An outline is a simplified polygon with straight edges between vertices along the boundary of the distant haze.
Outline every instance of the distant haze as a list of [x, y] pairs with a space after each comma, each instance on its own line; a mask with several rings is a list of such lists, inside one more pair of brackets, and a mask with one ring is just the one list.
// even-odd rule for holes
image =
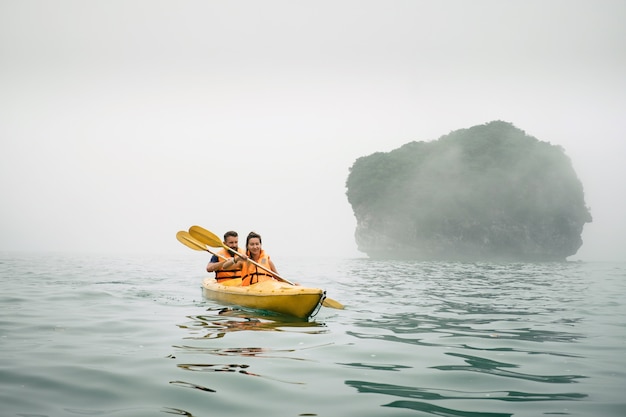
[[427, 1], [175, 1], [38, 1], [2, 0], [0, 12], [0, 251], [49, 251], [189, 253], [175, 238], [175, 233], [197, 223], [219, 235], [232, 228], [244, 236], [252, 229], [262, 234], [265, 247], [275, 260], [288, 256], [359, 256], [354, 239], [356, 222], [344, 192], [349, 168], [358, 157], [394, 149], [413, 140], [431, 141], [454, 130], [497, 120], [506, 120], [540, 140], [563, 146], [582, 182], [594, 222], [585, 226], [582, 247], [572, 260], [626, 260], [626, 199], [624, 195], [626, 139], [626, 1], [455, 0]]

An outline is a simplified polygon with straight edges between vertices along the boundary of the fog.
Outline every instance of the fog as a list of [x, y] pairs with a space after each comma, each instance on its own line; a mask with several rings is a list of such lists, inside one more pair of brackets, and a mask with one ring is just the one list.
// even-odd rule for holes
[[434, 140], [449, 132], [496, 120], [508, 121], [538, 139], [563, 146], [582, 182], [594, 222], [585, 225], [582, 247], [571, 260], [626, 260], [626, 202], [624, 184], [626, 81], [626, 4], [622, 1], [447, 0], [419, 1], [124, 1], [54, 1], [0, 0], [0, 251], [34, 251], [182, 253], [189, 250], [175, 240], [175, 233], [196, 223], [220, 235], [228, 229], [259, 232], [273, 259], [285, 256], [360, 256], [354, 238], [356, 222], [344, 191], [350, 166], [357, 158], [379, 151], [389, 151], [413, 140]]

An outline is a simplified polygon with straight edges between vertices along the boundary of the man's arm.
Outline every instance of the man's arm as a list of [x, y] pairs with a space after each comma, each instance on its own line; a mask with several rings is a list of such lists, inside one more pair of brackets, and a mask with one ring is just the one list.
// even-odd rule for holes
[[218, 270], [222, 269], [223, 265], [226, 261], [221, 260], [215, 255], [213, 255], [209, 263], [208, 263], [206, 268], [207, 272], [214, 272]]

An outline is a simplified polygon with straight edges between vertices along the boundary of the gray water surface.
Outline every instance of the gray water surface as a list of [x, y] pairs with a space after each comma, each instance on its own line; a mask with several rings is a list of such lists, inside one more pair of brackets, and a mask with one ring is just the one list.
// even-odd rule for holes
[[200, 256], [116, 256], [0, 253], [0, 416], [155, 416], [159, 415], [210, 416], [453, 416], [626, 416], [626, 326], [625, 321], [626, 263], [519, 263], [511, 264], [400, 262], [386, 262], [363, 259], [281, 259], [278, 263], [280, 274], [303, 285], [326, 288], [328, 296], [346, 305], [346, 310], [323, 308], [313, 319], [298, 320], [223, 305], [202, 298], [200, 284], [207, 259]]

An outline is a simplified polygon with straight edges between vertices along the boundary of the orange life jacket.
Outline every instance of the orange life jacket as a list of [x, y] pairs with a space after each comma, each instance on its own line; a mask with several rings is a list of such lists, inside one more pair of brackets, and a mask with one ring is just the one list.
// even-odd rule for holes
[[[241, 272], [241, 264], [238, 264], [237, 269], [217, 270], [215, 272], [215, 278], [218, 283], [223, 281], [242, 277]], [[228, 259], [234, 256], [228, 251], [223, 248], [216, 253]], [[242, 253], [242, 249], [238, 248], [238, 252]], [[219, 260], [223, 260], [223, 258], [218, 257]]]
[[[263, 269], [258, 267], [251, 262], [245, 261], [241, 272], [242, 280], [242, 286], [249, 286], [249, 285], [273, 279], [273, 275]], [[261, 250], [260, 256], [256, 263], [261, 265], [271, 271], [270, 262], [269, 264], [270, 257], [266, 254], [264, 250]], [[250, 253], [246, 254], [250, 257]]]

